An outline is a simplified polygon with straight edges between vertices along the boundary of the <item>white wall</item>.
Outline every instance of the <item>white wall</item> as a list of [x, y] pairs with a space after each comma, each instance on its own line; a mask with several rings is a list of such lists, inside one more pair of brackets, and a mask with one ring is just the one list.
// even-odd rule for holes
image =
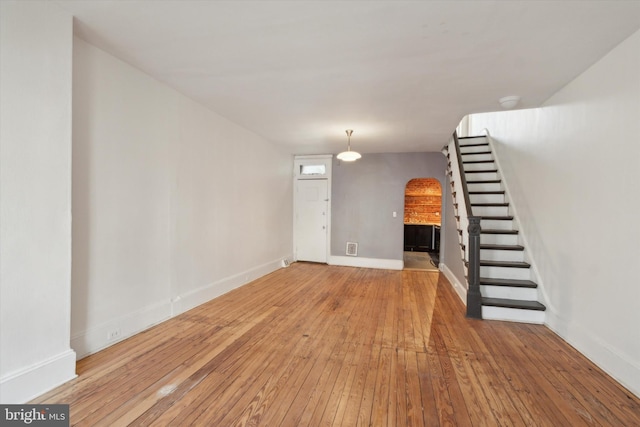
[[71, 246], [71, 144], [72, 18], [54, 5], [31, 2], [0, 2], [0, 296], [0, 403], [21, 403], [75, 376], [75, 354], [69, 347]]
[[486, 127], [494, 139], [505, 176], [545, 292], [549, 307], [547, 322], [552, 329], [636, 394], [640, 395], [640, 291], [638, 276], [638, 263], [640, 259], [640, 127], [640, 32], [637, 32], [552, 97], [540, 109], [475, 115], [471, 119], [471, 134], [479, 134]]
[[73, 199], [72, 347], [82, 356], [111, 344], [107, 334], [117, 330], [120, 339], [197, 305], [278, 268], [282, 259], [292, 254], [292, 157], [256, 135], [228, 121], [112, 56], [77, 38], [74, 42]]

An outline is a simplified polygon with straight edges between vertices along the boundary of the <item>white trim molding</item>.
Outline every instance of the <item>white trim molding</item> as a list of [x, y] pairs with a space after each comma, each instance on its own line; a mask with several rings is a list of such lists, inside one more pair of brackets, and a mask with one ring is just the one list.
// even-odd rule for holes
[[172, 301], [172, 315], [176, 316], [237, 288], [257, 279], [273, 272], [283, 267], [282, 259], [291, 259], [292, 253], [263, 264], [252, 268], [240, 273], [227, 277], [185, 294], [176, 296]]
[[404, 268], [404, 264], [403, 260], [383, 259], [345, 256], [330, 256], [328, 264], [331, 265], [356, 267], [380, 269], [401, 270]]
[[[0, 379], [0, 401], [4, 404], [23, 404], [56, 387], [75, 378], [75, 374], [76, 354], [73, 350], [69, 349], [49, 359], [30, 366], [17, 372], [12, 373]], [[38, 392], [34, 395], [33, 393], [34, 389]]]
[[[222, 279], [186, 293], [174, 296], [171, 300], [166, 300], [150, 306], [145, 307], [135, 312], [103, 324], [89, 330], [82, 331], [71, 338], [71, 346], [77, 353], [78, 359], [88, 356], [145, 330], [207, 302], [213, 299], [283, 267], [283, 259], [291, 259], [292, 253], [266, 263]], [[118, 337], [114, 339], [108, 339], [108, 332], [118, 330]]]
[[518, 239], [525, 248], [524, 258], [530, 265], [530, 279], [538, 284], [537, 291], [538, 301], [547, 307], [547, 311], [555, 309], [547, 293], [544, 281], [541, 276], [535, 259], [530, 249], [532, 247], [527, 238], [527, 230], [522, 228], [520, 218], [517, 207], [509, 187], [508, 179], [502, 174], [503, 168], [500, 161], [496, 144], [490, 133], [489, 129], [485, 128], [483, 129], [487, 141], [493, 154], [493, 158], [499, 172], [499, 177], [502, 181], [502, 185], [505, 191], [505, 197], [509, 202], [509, 212], [514, 218], [515, 227], [519, 230]]
[[634, 362], [632, 357], [593, 334], [589, 333], [588, 329], [584, 326], [568, 320], [554, 311], [547, 309], [545, 325], [560, 337], [573, 347], [634, 394], [640, 397], [640, 366]]
[[[169, 301], [165, 301], [139, 309], [126, 315], [81, 332], [71, 337], [71, 347], [75, 350], [78, 360], [104, 349], [166, 320], [171, 317], [171, 305]], [[118, 331], [117, 336], [109, 338], [110, 331]]]
[[467, 292], [466, 286], [458, 281], [458, 280], [451, 270], [448, 268], [446, 264], [440, 263], [440, 269], [451, 284], [455, 291], [458, 295], [465, 306], [466, 306]]

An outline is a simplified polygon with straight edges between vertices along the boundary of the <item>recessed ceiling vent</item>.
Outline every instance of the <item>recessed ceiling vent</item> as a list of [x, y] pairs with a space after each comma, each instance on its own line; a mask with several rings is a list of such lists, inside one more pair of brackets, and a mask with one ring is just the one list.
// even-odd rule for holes
[[358, 243], [354, 242], [347, 242], [346, 247], [346, 255], [351, 256], [357, 256], [358, 248]]

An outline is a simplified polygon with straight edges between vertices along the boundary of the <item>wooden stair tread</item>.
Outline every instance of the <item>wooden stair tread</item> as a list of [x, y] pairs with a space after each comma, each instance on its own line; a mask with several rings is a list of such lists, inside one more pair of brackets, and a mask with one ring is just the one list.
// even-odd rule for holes
[[491, 306], [509, 308], [532, 310], [545, 311], [546, 307], [542, 304], [536, 301], [518, 300], [498, 298], [494, 298], [482, 297], [482, 305], [487, 306]]
[[484, 138], [487, 136], [481, 135], [477, 135], [473, 136], [460, 136], [459, 135], [458, 140], [465, 139], [473, 139], [480, 138]]
[[520, 232], [517, 230], [510, 230], [492, 229], [482, 229], [480, 234], [517, 234]]
[[491, 154], [493, 153], [489, 150], [490, 151], [475, 152], [471, 152], [459, 153], [462, 155], [474, 155], [487, 154]]
[[506, 286], [509, 287], [532, 288], [537, 288], [538, 285], [534, 282], [529, 280], [503, 279], [491, 278], [486, 278], [480, 277], [480, 285]]
[[520, 245], [511, 245], [489, 244], [481, 244], [479, 249], [494, 250], [504, 250], [519, 251], [523, 251], [524, 247]]
[[489, 146], [489, 143], [487, 142], [483, 142], [485, 143], [476, 143], [460, 144], [460, 148], [475, 147]]
[[495, 267], [523, 268], [529, 268], [530, 264], [525, 262], [517, 261], [502, 261], [484, 260], [480, 260], [480, 266]]
[[509, 205], [509, 203], [471, 203], [471, 206], [488, 207], [508, 207]]
[[[482, 297], [481, 302], [483, 306], [489, 306], [518, 309], [543, 311], [547, 308], [538, 301]], [[467, 184], [501, 184], [502, 180], [496, 175], [486, 177], [496, 179], [472, 179], [479, 173], [498, 173], [497, 168], [491, 168], [491, 164], [495, 164], [495, 159], [487, 160], [463, 160], [461, 164], [478, 165], [481, 169], [483, 164], [487, 164], [484, 170], [465, 170], [464, 175], [468, 177]], [[460, 156], [484, 155], [488, 157], [492, 155], [491, 148], [488, 141], [474, 142], [474, 138], [485, 138], [485, 136], [475, 136], [459, 138]], [[538, 285], [530, 280], [507, 279], [480, 277], [480, 285], [506, 287], [535, 289]], [[497, 261], [480, 259], [480, 266], [489, 267], [524, 268], [530, 268], [530, 263], [519, 261]], [[480, 244], [480, 250], [491, 250], [524, 251], [524, 246], [516, 244]], [[517, 235], [519, 230], [482, 229], [481, 234], [494, 234]], [[513, 215], [479, 215], [481, 220], [514, 220]], [[471, 207], [509, 207], [509, 202], [495, 203], [484, 202], [486, 203], [471, 203]], [[503, 190], [493, 191], [469, 191], [468, 195], [503, 195], [507, 193]], [[462, 151], [466, 147], [480, 147], [470, 151]], [[467, 267], [469, 262], [464, 262]], [[460, 246], [464, 248], [462, 242]], [[469, 159], [474, 157], [465, 157]]]

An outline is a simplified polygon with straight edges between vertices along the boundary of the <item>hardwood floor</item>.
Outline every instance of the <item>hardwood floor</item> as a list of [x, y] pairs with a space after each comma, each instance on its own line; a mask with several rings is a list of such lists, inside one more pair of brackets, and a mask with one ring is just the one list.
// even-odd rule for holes
[[463, 305], [445, 278], [436, 272], [375, 270], [296, 263], [78, 362], [78, 378], [39, 398], [33, 403], [69, 403], [72, 425], [99, 426], [134, 425], [239, 426], [243, 425], [294, 426], [340, 425], [345, 426], [473, 426], [570, 426], [593, 425], [622, 426], [640, 425], [640, 401], [544, 326], [465, 319]]

